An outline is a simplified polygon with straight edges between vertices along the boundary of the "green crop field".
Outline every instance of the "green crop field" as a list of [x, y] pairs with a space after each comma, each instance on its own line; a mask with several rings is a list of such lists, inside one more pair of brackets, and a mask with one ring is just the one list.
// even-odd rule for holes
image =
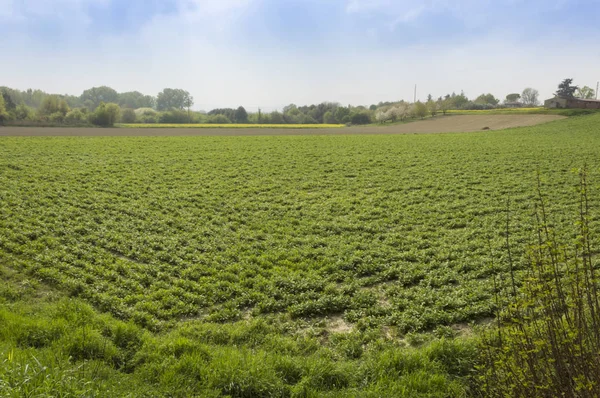
[[484, 322], [494, 315], [494, 275], [499, 276], [499, 291], [508, 288], [509, 271], [506, 259], [506, 208], [510, 200], [510, 240], [517, 267], [535, 233], [532, 228], [537, 175], [557, 232], [570, 223], [577, 211], [577, 169], [587, 165], [592, 183], [592, 207], [598, 208], [597, 186], [600, 182], [600, 113], [535, 126], [501, 131], [435, 135], [188, 137], [0, 137], [0, 265], [6, 285], [0, 289], [0, 362], [0, 392], [9, 391], [27, 370], [33, 374], [20, 391], [43, 391], [48, 380], [74, 395], [98, 391], [115, 396], [349, 396], [414, 396], [441, 397], [469, 395], [468, 378], [476, 354], [471, 337], [473, 324]]

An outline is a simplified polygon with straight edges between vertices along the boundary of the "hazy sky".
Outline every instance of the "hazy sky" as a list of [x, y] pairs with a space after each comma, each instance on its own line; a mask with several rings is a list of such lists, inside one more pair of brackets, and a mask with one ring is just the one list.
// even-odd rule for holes
[[403, 99], [412, 100], [414, 84], [418, 84], [418, 98], [423, 99], [430, 93], [435, 96], [463, 90], [471, 98], [488, 91], [501, 98], [530, 86], [539, 89], [542, 99], [551, 96], [560, 80], [571, 76], [577, 84], [595, 87], [600, 77], [600, 0], [181, 0], [0, 0], [0, 84], [20, 89], [37, 88], [52, 92], [78, 95], [87, 88], [106, 84], [121, 92], [135, 90], [154, 95], [165, 87], [187, 89], [196, 99], [195, 109], [243, 105], [250, 109], [260, 106], [264, 109], [276, 108], [290, 103], [303, 104], [331, 101], [356, 105]]

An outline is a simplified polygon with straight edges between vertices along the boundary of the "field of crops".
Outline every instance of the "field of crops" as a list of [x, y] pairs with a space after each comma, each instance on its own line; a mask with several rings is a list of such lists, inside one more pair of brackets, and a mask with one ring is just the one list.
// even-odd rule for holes
[[117, 127], [128, 128], [206, 128], [211, 129], [218, 128], [237, 129], [235, 128], [244, 129], [252, 128], [250, 129], [317, 129], [338, 128], [346, 126], [342, 124], [234, 124], [170, 124], [160, 123], [150, 124], [136, 123], [134, 124], [118, 124]]
[[[492, 275], [499, 275], [503, 290], [509, 278], [506, 257], [506, 203], [510, 199], [510, 235], [517, 266], [533, 233], [531, 226], [537, 172], [541, 173], [543, 191], [558, 231], [577, 210], [575, 168], [588, 165], [595, 195], [600, 178], [600, 114], [507, 131], [440, 135], [414, 135], [235, 137], [0, 137], [0, 265], [24, 280], [39, 281], [114, 318], [129, 321], [152, 332], [170, 332], [181, 345], [173, 356], [168, 380], [146, 375], [144, 379], [171, 386], [186, 374], [183, 361], [187, 339], [218, 344], [214, 368], [229, 355], [259, 368], [261, 359], [234, 352], [239, 345], [260, 346], [267, 367], [283, 366], [269, 353], [281, 354], [282, 344], [299, 357], [314, 355], [297, 369], [296, 379], [268, 380], [272, 389], [245, 395], [227, 390], [229, 384], [213, 375], [193, 382], [222, 393], [234, 396], [282, 396], [327, 390], [334, 396], [363, 396], [357, 392], [372, 389], [374, 395], [416, 391], [405, 378], [387, 379], [383, 367], [378, 377], [371, 374], [381, 362], [395, 366], [385, 343], [397, 348], [400, 340], [419, 332], [468, 330], [468, 324], [490, 318], [494, 308]], [[414, 372], [463, 372], [449, 366], [420, 361]], [[452, 378], [426, 381], [445, 397], [457, 388]], [[257, 327], [272, 340], [248, 343], [243, 327]], [[0, 327], [0, 350], [21, 341]], [[337, 378], [332, 383], [318, 379], [321, 365]], [[3, 292], [6, 303], [19, 295]]]

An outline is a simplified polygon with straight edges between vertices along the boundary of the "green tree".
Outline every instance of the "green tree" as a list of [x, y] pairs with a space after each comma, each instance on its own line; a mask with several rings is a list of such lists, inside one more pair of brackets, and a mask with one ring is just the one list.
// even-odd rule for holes
[[121, 117], [120, 119], [121, 123], [135, 123], [137, 118], [134, 110], [130, 108], [126, 108], [121, 111]]
[[42, 116], [48, 116], [54, 114], [60, 114], [64, 117], [68, 113], [70, 109], [66, 101], [58, 96], [56, 95], [50, 95], [46, 96], [37, 112]]
[[91, 111], [97, 108], [102, 102], [107, 103], [118, 103], [119, 99], [119, 94], [113, 89], [104, 85], [99, 87], [94, 87], [90, 89], [84, 91], [80, 97], [81, 102], [87, 105]]
[[153, 96], [145, 95], [137, 91], [121, 93], [117, 96], [119, 97], [118, 104], [123, 108], [130, 108], [134, 109], [143, 108], [154, 108], [156, 104], [156, 100]]
[[323, 118], [323, 122], [326, 124], [337, 124], [338, 122], [335, 117], [332, 111], [328, 111], [324, 114]]
[[214, 115], [210, 115], [207, 119], [206, 123], [217, 124], [227, 124], [231, 123], [231, 120], [226, 116], [222, 114], [218, 114]]
[[33, 118], [34, 114], [33, 110], [24, 103], [23, 102], [18, 105], [17, 106], [15, 110], [15, 116], [17, 120], [29, 120]]
[[487, 105], [496, 106], [499, 102], [499, 100], [495, 98], [496, 97], [489, 93], [487, 94], [481, 94], [474, 102], [475, 104], [482, 105]]
[[520, 100], [521, 98], [521, 94], [517, 93], [511, 93], [506, 96], [505, 102], [516, 102]]
[[1, 122], [5, 121], [8, 117], [8, 114], [6, 110], [5, 103], [3, 96], [0, 95], [0, 122]]
[[457, 95], [454, 93], [449, 97], [450, 105], [450, 109], [460, 109], [464, 107], [469, 104], [469, 100], [467, 96], [462, 91], [461, 94]]
[[593, 99], [595, 96], [595, 90], [587, 86], [578, 89], [576, 95], [577, 98], [586, 99]]
[[[67, 113], [64, 119], [65, 122], [69, 124], [80, 124], [84, 122], [86, 118], [86, 115], [81, 109], [77, 108], [72, 110]], [[83, 109], [86, 110], [86, 108]]]
[[273, 111], [270, 115], [270, 123], [273, 124], [285, 124], [285, 121], [282, 114], [281, 113], [277, 111]]
[[166, 88], [161, 92], [159, 93], [156, 101], [157, 109], [161, 111], [173, 109], [182, 110], [191, 107], [193, 104], [193, 98], [190, 93], [186, 91], [181, 89], [176, 89]]
[[433, 100], [433, 98], [430, 98], [427, 102], [426, 107], [427, 105], [427, 110], [428, 110], [432, 117], [436, 115], [438, 110], [438, 102]]
[[422, 120], [427, 114], [427, 105], [419, 101], [414, 104], [413, 105], [413, 113], [416, 117], [420, 117]]
[[343, 123], [348, 123], [344, 121], [344, 118], [349, 116], [350, 114], [350, 110], [348, 107], [344, 107], [340, 106], [335, 109], [334, 116], [336, 120]]
[[563, 98], [574, 98], [574, 93], [578, 90], [578, 86], [576, 86], [572, 85], [573, 79], [571, 78], [567, 78], [562, 81], [558, 86], [558, 91], [554, 94], [558, 97]]
[[104, 103], [102, 102], [90, 116], [90, 121], [92, 124], [104, 127], [112, 127], [119, 119], [120, 113], [120, 109], [118, 105], [114, 103]]
[[443, 114], [445, 116], [450, 107], [450, 100], [451, 99], [447, 98], [444, 99], [440, 97], [437, 102], [438, 102], [438, 108]]
[[248, 123], [248, 115], [244, 107], [240, 105], [236, 110], [234, 114], [234, 119], [236, 123], [244, 124]]
[[350, 116], [350, 122], [355, 125], [361, 125], [370, 124], [371, 122], [371, 117], [370, 113], [363, 111], [359, 111], [357, 112], [353, 112]]
[[10, 95], [7, 89], [3, 88], [1, 91], [1, 95], [3, 98], [5, 106], [5, 108], [7, 112], [11, 112], [15, 110], [16, 109], [16, 105]]

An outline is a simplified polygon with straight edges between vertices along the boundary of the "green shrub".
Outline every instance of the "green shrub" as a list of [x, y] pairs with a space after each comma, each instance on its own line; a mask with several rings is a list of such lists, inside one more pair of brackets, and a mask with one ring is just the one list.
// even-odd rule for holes
[[96, 109], [93, 113], [90, 114], [89, 119], [90, 123], [99, 126], [106, 127], [110, 127], [114, 125], [118, 120], [120, 115], [120, 109], [118, 105], [113, 103], [106, 103], [102, 102]]

